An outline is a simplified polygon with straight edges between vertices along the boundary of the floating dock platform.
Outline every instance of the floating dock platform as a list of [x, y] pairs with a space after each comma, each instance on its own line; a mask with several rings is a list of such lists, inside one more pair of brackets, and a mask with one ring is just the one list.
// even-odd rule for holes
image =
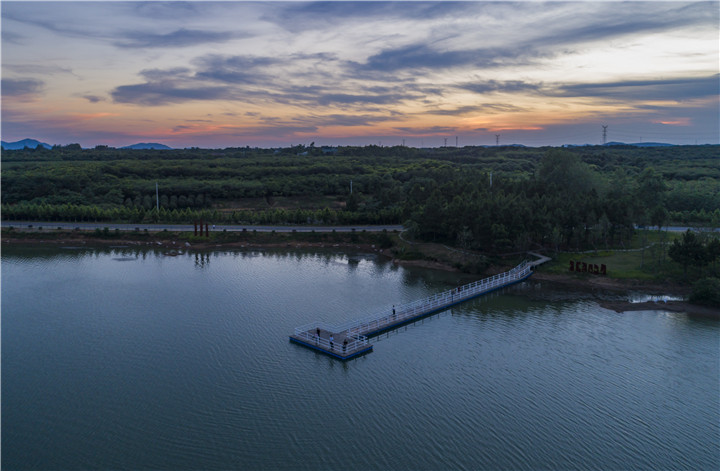
[[296, 328], [294, 334], [290, 335], [290, 341], [320, 352], [340, 360], [348, 360], [372, 352], [373, 345], [369, 343], [369, 339], [382, 333], [413, 322], [421, 318], [446, 309], [452, 306], [491, 292], [523, 281], [531, 276], [535, 267], [550, 259], [539, 255], [540, 259], [532, 262], [524, 261], [509, 271], [443, 292], [422, 300], [392, 307], [392, 309], [381, 312], [369, 318], [352, 321], [341, 325], [333, 325], [317, 322]]

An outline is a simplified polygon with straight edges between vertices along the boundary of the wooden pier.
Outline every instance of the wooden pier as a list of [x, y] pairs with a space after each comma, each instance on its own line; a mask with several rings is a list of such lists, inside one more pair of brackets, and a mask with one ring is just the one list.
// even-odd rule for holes
[[382, 333], [413, 322], [421, 318], [446, 309], [454, 305], [522, 281], [532, 276], [534, 267], [550, 259], [538, 255], [540, 259], [532, 262], [526, 261], [506, 272], [446, 291], [418, 301], [396, 306], [368, 318], [353, 321], [340, 325], [333, 325], [317, 322], [296, 328], [294, 334], [290, 335], [290, 341], [315, 350], [341, 360], [348, 360], [372, 352], [373, 345], [367, 340]]

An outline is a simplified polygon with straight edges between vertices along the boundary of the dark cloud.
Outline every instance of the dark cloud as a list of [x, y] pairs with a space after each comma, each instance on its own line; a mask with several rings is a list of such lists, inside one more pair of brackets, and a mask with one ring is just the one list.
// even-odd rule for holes
[[389, 116], [366, 115], [344, 114], [333, 114], [329, 115], [308, 118], [308, 121], [316, 126], [341, 126], [345, 127], [366, 126], [373, 125], [371, 124], [392, 120], [393, 118]]
[[[628, 35], [645, 34], [655, 32], [665, 32], [677, 28], [689, 26], [698, 27], [704, 24], [717, 28], [717, 24], [720, 14], [716, 4], [709, 2], [699, 2], [679, 5], [671, 3], [655, 5], [652, 14], [648, 14], [648, 6], [646, 2], [628, 2], [620, 4], [609, 3], [600, 10], [593, 10], [584, 16], [574, 15], [576, 21], [566, 23], [562, 25], [554, 24], [546, 24], [546, 30], [550, 33], [543, 37], [534, 39], [535, 44], [548, 45], [576, 44], [584, 42], [602, 40], [609, 40]], [[618, 16], [617, 7], [622, 7], [622, 14]]]
[[463, 66], [477, 62], [478, 57], [470, 51], [454, 51], [442, 52], [434, 51], [425, 44], [416, 44], [395, 49], [388, 49], [368, 58], [367, 62], [364, 64], [364, 68], [389, 72], [406, 69], [433, 68], [450, 68], [459, 66]]
[[10, 79], [2, 78], [1, 82], [2, 96], [7, 97], [19, 97], [30, 98], [41, 93], [45, 82], [34, 79]]
[[319, 129], [315, 126], [299, 125], [292, 123], [287, 123], [283, 122], [265, 126], [244, 126], [240, 127], [230, 126], [223, 127], [220, 131], [213, 132], [219, 134], [226, 134], [237, 137], [249, 137], [270, 136], [274, 138], [282, 138], [293, 137], [297, 134], [317, 133]]
[[[451, 50], [437, 50], [424, 41], [400, 47], [389, 48], [369, 57], [364, 63], [355, 64], [358, 73], [381, 72], [390, 73], [405, 70], [444, 69], [467, 67], [480, 69], [533, 64], [536, 60], [550, 58], [560, 55], [572, 54], [577, 44], [591, 41], [608, 40], [628, 35], [666, 31], [671, 28], [705, 24], [712, 26], [717, 24], [718, 13], [708, 4], [661, 7], [659, 11], [647, 16], [646, 5], [639, 4], [623, 4], [623, 10], [630, 9], [630, 14], [618, 15], [616, 9], [609, 6], [580, 15], [573, 9], [573, 21], [567, 21], [566, 17], [559, 15], [557, 24], [532, 25], [531, 31], [540, 30], [539, 34], [527, 35], [520, 31], [514, 41], [505, 46], [490, 48], [474, 48]], [[548, 5], [527, 4], [527, 8], [547, 9]], [[566, 5], [559, 3], [550, 5], [562, 13]], [[486, 10], [490, 7], [483, 5]]]
[[515, 112], [524, 111], [523, 108], [510, 104], [486, 103], [484, 104], [463, 106], [458, 108], [450, 109], [441, 109], [429, 110], [425, 113], [430, 114], [448, 116], [461, 116], [463, 115], [480, 113], [485, 114], [494, 114], [502, 112]]
[[447, 69], [463, 67], [468, 67], [484, 69], [508, 66], [527, 65], [532, 63], [536, 59], [549, 56], [549, 53], [543, 53], [529, 46], [521, 46], [511, 49], [504, 48], [455, 50], [443, 51], [434, 50], [425, 43], [419, 43], [398, 48], [388, 49], [369, 57], [364, 64], [355, 64], [359, 72], [373, 71], [388, 72], [418, 69]]
[[26, 37], [23, 35], [3, 29], [1, 33], [2, 42], [6, 44], [12, 43], [13, 44], [21, 44], [23, 39]]
[[399, 131], [408, 135], [444, 135], [456, 132], [456, 128], [452, 127], [438, 126], [431, 127], [427, 127], [423, 128], [417, 127], [397, 127], [392, 128]]
[[89, 102], [94, 103], [95, 103], [106, 100], [102, 97], [101, 97], [94, 95], [83, 95], [83, 98], [87, 99]]
[[480, 94], [496, 92], [507, 92], [530, 91], [536, 91], [540, 89], [540, 85], [515, 80], [509, 81], [502, 81], [490, 80], [486, 81], [464, 84], [459, 86], [459, 88], [471, 91]]
[[201, 14], [201, 10], [204, 2], [174, 1], [146, 1], [142, 2], [134, 2], [129, 4], [134, 10], [137, 15], [142, 18], [182, 19], [190, 18]]
[[32, 75], [41, 75], [45, 76], [59, 74], [66, 74], [75, 75], [71, 68], [45, 64], [35, 64], [23, 63], [21, 64], [3, 64], [3, 69], [7, 71], [12, 71], [19, 74]]
[[318, 104], [325, 106], [335, 104], [380, 104], [382, 105], [395, 104], [410, 97], [408, 95], [394, 94], [370, 95], [362, 94], [328, 93], [318, 96], [316, 99]]
[[548, 92], [549, 95], [564, 97], [603, 97], [612, 99], [653, 100], [672, 100], [679, 101], [720, 95], [720, 74], [707, 77], [696, 77], [672, 79], [625, 81], [602, 83], [591, 83], [559, 85], [553, 90]]
[[[353, 87], [353, 93], [347, 93], [335, 86], [324, 85], [296, 86], [274, 78], [266, 83], [264, 89], [251, 91], [243, 90], [242, 94], [245, 98], [262, 99], [268, 99], [279, 103], [303, 106], [319, 105], [324, 106], [360, 107], [366, 110], [367, 105], [378, 105], [387, 106], [397, 104], [403, 101], [417, 99], [419, 95], [411, 90], [404, 91], [402, 87]], [[384, 113], [391, 113], [387, 109]]]
[[211, 43], [219, 43], [227, 41], [237, 36], [237, 34], [229, 32], [220, 32], [196, 30], [184, 29], [184, 28], [165, 34], [158, 34], [138, 31], [127, 33], [125, 38], [115, 42], [116, 46], [124, 48], [160, 48], [185, 47]]
[[245, 84], [257, 83], [268, 80], [268, 73], [262, 71], [265, 68], [281, 62], [279, 59], [267, 57], [208, 55], [195, 60], [194, 63], [199, 69], [196, 73], [197, 77], [205, 79], [228, 83]]
[[149, 81], [170, 80], [175, 80], [181, 78], [189, 78], [191, 75], [191, 69], [184, 67], [175, 67], [177, 68], [165, 69], [143, 69], [139, 74]]
[[279, 3], [271, 2], [270, 10], [263, 16], [263, 20], [275, 23], [288, 30], [296, 32], [321, 28], [326, 28], [328, 24], [338, 24], [374, 21], [411, 20], [426, 20], [430, 18], [436, 20], [445, 16], [461, 14], [469, 10], [477, 11], [482, 7], [472, 2], [372, 2], [343, 2], [327, 1], [325, 2], [301, 2]]
[[420, 19], [435, 18], [467, 10], [469, 5], [456, 2], [366, 2], [362, 1], [350, 2], [340, 2], [327, 1], [323, 2], [300, 2], [290, 5], [280, 13], [279, 18], [311, 21], [317, 18], [327, 22], [328, 17], [337, 20], [345, 18], [353, 20], [359, 18], [371, 18], [390, 19], [394, 17], [405, 19]]
[[129, 103], [154, 106], [198, 100], [206, 100], [233, 99], [232, 91], [225, 87], [203, 86], [183, 86], [171, 81], [159, 81], [139, 84], [119, 86], [110, 93], [115, 103]]

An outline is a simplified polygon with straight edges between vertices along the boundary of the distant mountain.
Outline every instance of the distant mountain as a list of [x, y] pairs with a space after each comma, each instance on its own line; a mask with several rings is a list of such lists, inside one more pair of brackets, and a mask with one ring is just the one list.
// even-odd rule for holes
[[3, 149], [8, 150], [21, 150], [27, 147], [33, 149], [35, 149], [39, 144], [47, 149], [51, 149], [53, 147], [46, 143], [41, 142], [34, 139], [24, 139], [19, 141], [14, 142], [10, 142], [0, 141]]
[[662, 143], [656, 142], [640, 142], [642, 143], [637, 143], [629, 144], [638, 147], [657, 147], [674, 146], [675, 144]]
[[624, 146], [647, 147], [657, 147], [670, 146], [674, 146], [674, 144], [663, 143], [653, 142], [628, 143], [617, 142], [609, 142], [604, 145], [609, 146]]
[[121, 147], [121, 149], [149, 149], [164, 150], [168, 150], [172, 149], [172, 148], [162, 144], [156, 143], [137, 143], [129, 146]]

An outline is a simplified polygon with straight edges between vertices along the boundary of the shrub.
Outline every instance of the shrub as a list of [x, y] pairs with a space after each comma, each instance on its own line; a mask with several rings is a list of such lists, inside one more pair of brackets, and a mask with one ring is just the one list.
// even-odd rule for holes
[[691, 295], [689, 299], [690, 303], [699, 304], [715, 307], [720, 307], [720, 279], [712, 277], [706, 277], [694, 283]]

